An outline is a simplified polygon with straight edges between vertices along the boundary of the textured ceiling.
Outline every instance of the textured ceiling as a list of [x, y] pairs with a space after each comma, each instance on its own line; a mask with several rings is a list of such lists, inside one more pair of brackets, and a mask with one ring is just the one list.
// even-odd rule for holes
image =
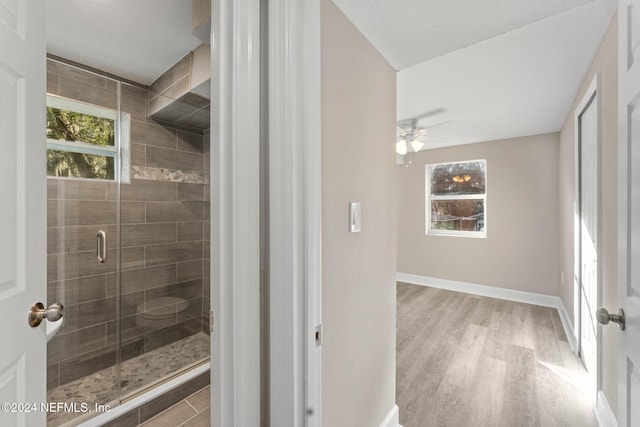
[[451, 120], [445, 125], [432, 128], [427, 134], [444, 137], [439, 140], [434, 139], [427, 143], [424, 149], [559, 131], [565, 119], [616, 9], [616, 0], [599, 0], [438, 57], [400, 71], [397, 78], [397, 120], [420, 117], [419, 126], [424, 127]]
[[192, 33], [191, 0], [47, 0], [47, 52], [145, 84], [150, 84], [165, 71], [201, 43]]
[[589, 2], [592, 0], [451, 0], [444, 1], [432, 0], [334, 0], [334, 2], [389, 62], [395, 69], [399, 70], [524, 26]]
[[341, 10], [397, 71], [397, 117], [400, 123], [416, 117], [420, 128], [438, 125], [427, 130], [425, 149], [510, 138], [559, 131], [613, 16], [617, 0], [453, 0], [449, 1], [423, 0], [333, 0]]

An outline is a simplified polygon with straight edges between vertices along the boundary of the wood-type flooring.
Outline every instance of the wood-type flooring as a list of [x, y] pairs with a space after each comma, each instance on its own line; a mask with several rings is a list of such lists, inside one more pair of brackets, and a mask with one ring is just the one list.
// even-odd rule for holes
[[591, 427], [597, 425], [592, 412], [593, 402], [586, 372], [582, 363], [571, 351], [556, 309], [402, 283], [397, 283], [397, 364], [396, 401], [400, 410], [400, 422], [403, 427], [449, 426], [454, 427], [563, 427]]

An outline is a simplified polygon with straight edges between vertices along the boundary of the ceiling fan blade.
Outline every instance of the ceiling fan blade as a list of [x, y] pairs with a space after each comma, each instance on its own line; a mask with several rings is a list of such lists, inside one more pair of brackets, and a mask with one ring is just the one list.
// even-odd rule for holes
[[457, 123], [453, 120], [446, 120], [448, 121], [444, 121], [427, 126], [420, 128], [423, 129], [429, 129], [441, 126], [452, 123]]
[[431, 110], [417, 116], [405, 119], [399, 120], [398, 123], [399, 126], [406, 126], [410, 127], [413, 120], [420, 121], [429, 117], [437, 115], [446, 112], [447, 110], [443, 108], [436, 108], [438, 109]]
[[415, 139], [422, 140], [434, 139], [437, 140], [448, 140], [449, 138], [441, 136], [431, 135], [423, 135]]

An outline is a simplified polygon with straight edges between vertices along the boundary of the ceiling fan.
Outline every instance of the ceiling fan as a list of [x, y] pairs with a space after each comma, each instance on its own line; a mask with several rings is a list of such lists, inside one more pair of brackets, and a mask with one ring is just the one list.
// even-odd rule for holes
[[428, 130], [445, 124], [452, 123], [454, 120], [449, 120], [424, 127], [418, 127], [418, 118], [414, 118], [412, 119], [404, 120], [397, 122], [397, 129], [396, 152], [401, 155], [406, 155], [410, 146], [414, 152], [420, 151], [424, 147], [426, 139], [445, 139], [445, 138], [427, 134]]

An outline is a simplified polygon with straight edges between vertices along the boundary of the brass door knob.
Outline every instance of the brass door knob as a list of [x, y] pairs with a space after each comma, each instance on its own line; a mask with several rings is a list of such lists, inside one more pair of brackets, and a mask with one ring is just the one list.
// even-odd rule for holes
[[64, 308], [62, 304], [58, 303], [54, 303], [49, 306], [46, 310], [41, 302], [36, 302], [31, 308], [28, 318], [28, 322], [31, 327], [37, 327], [45, 318], [50, 321], [53, 322], [57, 321], [63, 317], [64, 312]]

